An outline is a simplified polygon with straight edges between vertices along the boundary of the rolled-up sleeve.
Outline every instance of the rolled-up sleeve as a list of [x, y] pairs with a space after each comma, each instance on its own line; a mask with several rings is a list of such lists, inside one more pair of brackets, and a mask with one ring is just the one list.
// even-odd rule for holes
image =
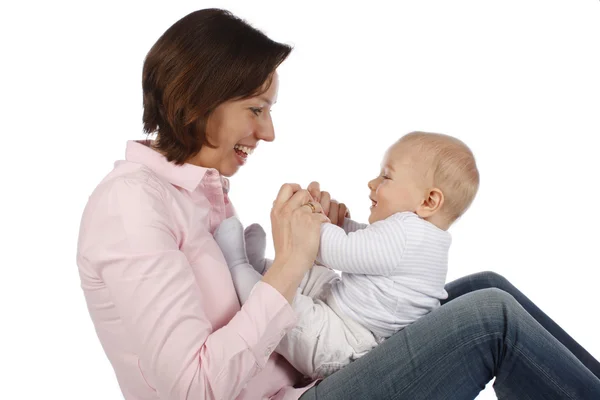
[[[268, 284], [259, 281], [248, 300], [227, 324], [215, 331], [206, 315], [207, 304], [203, 303], [201, 294], [188, 260], [179, 248], [180, 238], [163, 189], [147, 182], [122, 178], [109, 183], [96, 201], [86, 228], [95, 232], [80, 249], [80, 256], [85, 258], [87, 265], [92, 265], [107, 288], [138, 357], [141, 371], [150, 385], [162, 399], [234, 399], [249, 380], [263, 368], [277, 344], [296, 321], [292, 308], [282, 295]], [[200, 252], [209, 242], [198, 244]]]

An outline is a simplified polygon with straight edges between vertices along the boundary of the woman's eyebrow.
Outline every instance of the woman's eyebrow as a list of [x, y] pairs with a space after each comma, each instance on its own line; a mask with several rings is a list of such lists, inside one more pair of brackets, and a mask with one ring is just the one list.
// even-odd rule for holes
[[259, 96], [259, 99], [264, 101], [265, 102], [270, 106], [271, 106], [276, 103], [276, 101], [274, 102], [270, 101], [268, 98], [261, 96]]

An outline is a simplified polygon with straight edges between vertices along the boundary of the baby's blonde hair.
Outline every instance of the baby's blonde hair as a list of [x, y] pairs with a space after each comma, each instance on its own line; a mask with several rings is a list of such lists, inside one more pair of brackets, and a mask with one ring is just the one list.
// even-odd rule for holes
[[444, 195], [444, 203], [440, 210], [451, 224], [463, 215], [473, 202], [479, 187], [479, 174], [474, 156], [472, 152], [467, 145], [457, 138], [443, 134], [416, 131], [405, 135], [399, 139], [398, 144], [407, 144], [416, 150], [414, 161], [424, 169], [418, 168], [424, 175], [428, 182], [442, 191]]

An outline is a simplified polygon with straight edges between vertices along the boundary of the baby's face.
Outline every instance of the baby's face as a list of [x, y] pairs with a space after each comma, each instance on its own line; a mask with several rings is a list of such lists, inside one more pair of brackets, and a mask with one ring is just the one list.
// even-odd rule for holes
[[382, 163], [380, 175], [369, 182], [368, 185], [370, 189], [370, 198], [372, 201], [371, 212], [369, 218], [369, 223], [373, 223], [377, 221], [383, 220], [392, 215], [399, 212], [409, 211], [414, 212], [422, 202], [424, 191], [414, 164], [411, 160], [414, 155], [410, 153], [410, 148], [404, 144], [400, 143], [395, 143], [387, 152]]

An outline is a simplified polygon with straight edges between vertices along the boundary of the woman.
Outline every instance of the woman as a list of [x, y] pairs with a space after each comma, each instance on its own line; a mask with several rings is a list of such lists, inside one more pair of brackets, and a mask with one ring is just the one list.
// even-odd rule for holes
[[296, 184], [284, 184], [273, 204], [271, 215], [275, 252], [274, 263], [241, 309], [224, 259], [211, 234], [216, 227], [235, 212], [227, 196], [228, 178], [236, 172], [259, 142], [275, 140], [269, 107], [277, 100], [278, 80], [276, 69], [285, 60], [292, 48], [273, 41], [226, 11], [212, 9], [193, 12], [170, 27], [151, 49], [145, 61], [143, 73], [144, 127], [148, 133], [157, 132], [157, 141], [128, 142], [126, 156], [98, 186], [88, 201], [82, 218], [77, 257], [82, 284], [91, 317], [126, 399], [364, 399], [471, 399], [495, 376], [495, 388], [500, 398], [588, 399], [600, 398], [599, 363], [503, 278], [489, 273], [465, 278], [448, 285], [449, 298], [445, 305], [402, 330], [362, 358], [317, 384], [303, 381], [301, 375], [272, 350], [296, 321], [290, 305], [298, 285], [316, 257], [321, 222], [341, 223], [344, 210], [314, 183], [305, 191]]

